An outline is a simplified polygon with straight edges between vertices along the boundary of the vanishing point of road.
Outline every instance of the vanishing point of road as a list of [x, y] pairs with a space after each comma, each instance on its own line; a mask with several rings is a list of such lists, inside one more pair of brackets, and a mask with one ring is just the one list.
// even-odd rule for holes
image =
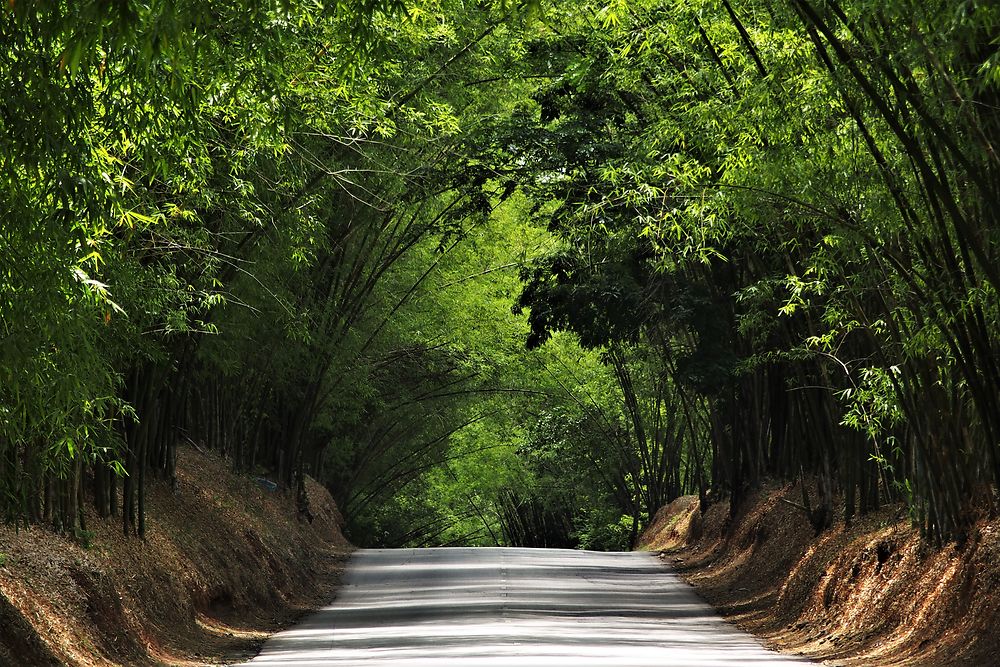
[[437, 548], [433, 549], [360, 550], [351, 558], [337, 602], [269, 640], [250, 667], [501, 667], [788, 667], [813, 663], [767, 651], [753, 638], [725, 622], [682, 581], [650, 553], [605, 553], [550, 549], [496, 548]]

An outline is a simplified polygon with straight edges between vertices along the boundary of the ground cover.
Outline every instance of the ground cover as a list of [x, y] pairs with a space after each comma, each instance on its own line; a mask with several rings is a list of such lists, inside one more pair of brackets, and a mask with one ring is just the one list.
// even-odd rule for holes
[[950, 543], [937, 550], [920, 539], [900, 506], [890, 506], [847, 525], [841, 521], [817, 537], [803, 511], [794, 505], [802, 499], [798, 486], [768, 486], [754, 493], [734, 519], [729, 517], [728, 503], [716, 503], [701, 514], [697, 497], [685, 496], [662, 508], [640, 540], [641, 548], [655, 550], [731, 621], [763, 638], [770, 646], [832, 664], [856, 667], [951, 667], [995, 665], [999, 641], [994, 629], [1000, 614], [1000, 521], [981, 519], [963, 543]]
[[254, 655], [265, 637], [333, 598], [340, 572], [351, 548], [340, 532], [342, 519], [328, 491], [307, 477], [308, 512], [301, 512], [293, 495], [270, 490], [254, 478], [232, 474], [225, 459], [188, 447], [178, 450], [177, 483], [154, 482], [147, 498], [148, 526], [145, 540], [123, 536], [118, 522], [86, 517], [89, 531], [68, 537], [44, 528], [0, 528], [0, 665], [68, 665], [89, 667], [222, 664]]

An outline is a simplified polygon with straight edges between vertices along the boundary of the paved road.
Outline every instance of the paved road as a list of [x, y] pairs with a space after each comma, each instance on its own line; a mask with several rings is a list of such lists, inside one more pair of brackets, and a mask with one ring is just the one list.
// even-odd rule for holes
[[268, 641], [252, 667], [309, 667], [332, 666], [373, 667], [557, 667], [787, 667], [811, 664], [766, 651], [756, 640], [722, 621], [690, 588], [655, 557], [645, 553], [604, 553], [546, 549], [491, 548], [453, 549], [363, 550], [354, 554], [336, 603]]

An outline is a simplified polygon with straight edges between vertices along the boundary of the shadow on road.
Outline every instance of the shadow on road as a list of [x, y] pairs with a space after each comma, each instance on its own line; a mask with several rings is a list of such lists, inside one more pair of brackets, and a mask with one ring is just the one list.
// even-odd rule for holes
[[255, 667], [385, 666], [542, 667], [666, 667], [786, 667], [812, 664], [765, 650], [756, 640], [721, 620], [690, 588], [650, 553], [602, 553], [564, 550], [499, 548], [458, 549], [362, 550], [353, 557], [338, 602], [270, 640], [251, 665]]

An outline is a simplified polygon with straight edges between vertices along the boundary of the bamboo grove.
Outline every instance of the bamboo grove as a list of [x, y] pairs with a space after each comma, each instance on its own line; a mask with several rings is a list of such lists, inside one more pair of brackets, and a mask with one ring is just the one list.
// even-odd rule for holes
[[528, 3], [388, 2], [19, 2], [0, 10], [0, 509], [7, 520], [84, 531], [86, 516], [118, 517], [127, 533], [145, 534], [145, 491], [173, 481], [178, 447], [215, 449], [241, 471], [272, 480], [287, 494], [309, 473], [331, 486], [360, 542], [376, 544], [512, 543], [607, 548], [625, 546], [658, 507], [687, 492], [737, 509], [748, 491], [767, 478], [802, 482], [802, 506], [818, 531], [889, 502], [901, 502], [929, 540], [962, 539], [980, 514], [995, 512], [1000, 474], [1000, 157], [1000, 8], [981, 0], [640, 0]]
[[[689, 465], [699, 459], [697, 443], [711, 442], [711, 491], [730, 494], [734, 504], [764, 476], [818, 478], [818, 503], [803, 502], [818, 531], [831, 524], [835, 493], [844, 499], [844, 517], [875, 507], [886, 498], [905, 498], [915, 522], [934, 539], [963, 535], [978, 512], [994, 512], [997, 477], [997, 228], [997, 8], [976, 3], [732, 3], [647, 4], [598, 10], [583, 23], [592, 29], [552, 39], [553, 50], [575, 64], [573, 73], [540, 93], [540, 124], [515, 123], [500, 140], [516, 165], [526, 152], [558, 178], [529, 177], [526, 185], [563, 202], [549, 221], [568, 245], [532, 270], [520, 304], [532, 309], [533, 342], [541, 342], [553, 329], [573, 329], [586, 344], [602, 347], [617, 370], [622, 347], [655, 351], [676, 405], [702, 401], [700, 438], [691, 441]], [[636, 420], [633, 438], [643, 443], [642, 425]], [[662, 419], [662, 407], [652, 406], [652, 419]], [[626, 396], [629, 378], [617, 373]], [[625, 401], [634, 421], [637, 403]]]

